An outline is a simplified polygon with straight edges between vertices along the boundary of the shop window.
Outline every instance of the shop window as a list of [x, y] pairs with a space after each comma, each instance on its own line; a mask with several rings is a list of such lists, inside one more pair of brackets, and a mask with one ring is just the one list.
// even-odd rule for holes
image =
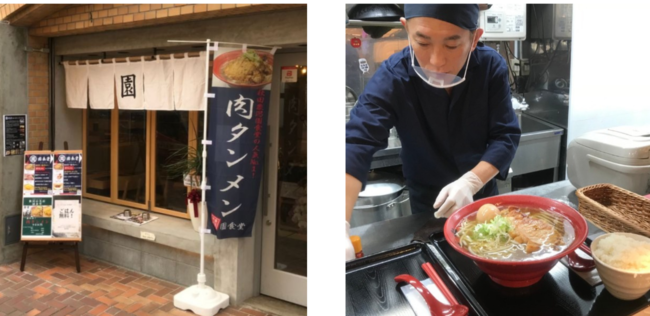
[[126, 110], [100, 110], [86, 109], [84, 115], [84, 148], [86, 160], [84, 193], [87, 197], [124, 206], [148, 210], [188, 219], [185, 202], [189, 188], [184, 185], [182, 177], [171, 176], [165, 166], [173, 163], [174, 153], [189, 148], [196, 148], [203, 129], [203, 112], [189, 111], [148, 111]]

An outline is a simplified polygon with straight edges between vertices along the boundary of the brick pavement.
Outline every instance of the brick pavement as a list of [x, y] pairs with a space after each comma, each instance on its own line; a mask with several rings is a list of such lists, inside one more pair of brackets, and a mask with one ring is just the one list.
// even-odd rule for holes
[[[0, 266], [0, 316], [11, 315], [38, 315], [43, 316], [52, 315], [56, 316], [75, 315], [116, 315], [120, 316], [127, 315], [145, 316], [150, 315], [193, 315], [195, 314], [177, 309], [173, 305], [173, 296], [184, 289], [185, 287], [88, 258], [81, 256], [81, 273], [76, 273], [73, 253], [52, 248], [28, 255], [25, 272], [20, 272], [20, 262]], [[217, 315], [248, 316], [275, 316], [254, 309], [243, 307], [228, 307]]]

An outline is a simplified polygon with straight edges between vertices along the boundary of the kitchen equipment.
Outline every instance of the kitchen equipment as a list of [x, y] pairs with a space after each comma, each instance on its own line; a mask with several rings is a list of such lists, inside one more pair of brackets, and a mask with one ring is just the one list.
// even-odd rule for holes
[[517, 182], [513, 181], [513, 177], [518, 177], [514, 180], [525, 178], [534, 172], [547, 171], [552, 174], [549, 178], [547, 183], [553, 182], [557, 180], [561, 149], [561, 139], [564, 133], [563, 129], [532, 117], [522, 112], [520, 126], [522, 132], [518, 147], [510, 167], [512, 170], [505, 181], [497, 180], [497, 183], [500, 193], [506, 193], [522, 188], [516, 186]]
[[405, 184], [403, 178], [390, 173], [378, 171], [372, 171], [369, 175], [365, 190], [360, 193], [354, 208], [350, 222], [351, 227], [355, 227], [372, 223], [409, 215], [411, 212], [408, 192], [405, 188]]
[[359, 208], [367, 206], [378, 206], [394, 200], [399, 197], [405, 187], [405, 184], [403, 178], [391, 173], [377, 171], [373, 171], [368, 174], [368, 177], [365, 189], [359, 193], [359, 197], [355, 205], [355, 208]]
[[[346, 316], [371, 315], [375, 316], [390, 315], [416, 315], [408, 300], [394, 283], [395, 276], [406, 274], [410, 275], [419, 280], [423, 280], [428, 289], [435, 291], [433, 284], [427, 277], [420, 265], [429, 262], [435, 270], [458, 303], [465, 306], [469, 309], [468, 314], [473, 316], [478, 315], [483, 316], [488, 315], [465, 293], [472, 293], [466, 288], [460, 290], [457, 284], [464, 286], [459, 280], [449, 276], [438, 262], [436, 255], [433, 251], [433, 246], [425, 243], [414, 243], [394, 249], [379, 253], [346, 263]], [[444, 302], [443, 297], [439, 299]]]
[[608, 232], [621, 232], [640, 233], [650, 237], [650, 199], [613, 185], [605, 183], [584, 187], [577, 190], [576, 195], [579, 201], [579, 205], [578, 209], [581, 214], [601, 229]]
[[626, 126], [599, 130], [587, 133], [573, 140], [568, 146], [567, 163], [568, 177], [573, 185], [578, 188], [600, 183], [609, 183], [638, 194], [644, 195], [650, 192], [650, 125], [645, 126]]
[[531, 23], [530, 28], [530, 33], [529, 38], [534, 39], [572, 40], [572, 4], [534, 4], [534, 12], [537, 14], [536, 23]]
[[[526, 287], [536, 284], [550, 270], [557, 264], [560, 259], [580, 246], [587, 237], [588, 229], [586, 221], [576, 210], [565, 204], [554, 200], [536, 196], [524, 195], [502, 195], [478, 200], [458, 210], [447, 219], [444, 228], [444, 236], [452, 247], [461, 254], [473, 260], [479, 268], [487, 274], [495, 283], [508, 287]], [[536, 260], [520, 261], [504, 261], [488, 259], [474, 255], [459, 245], [459, 239], [455, 234], [455, 230], [464, 218], [476, 212], [480, 206], [487, 203], [498, 205], [511, 205], [538, 208], [561, 215], [569, 221], [575, 232], [575, 239], [561, 252], [552, 256]]]
[[522, 3], [516, 4], [493, 4], [488, 10], [480, 11], [479, 22], [479, 27], [485, 30], [481, 40], [486, 41], [526, 40], [526, 4]]
[[[594, 259], [599, 274], [607, 290], [614, 296], [622, 300], [635, 300], [643, 296], [650, 290], [650, 272], [643, 273], [626, 271], [612, 266], [605, 263], [599, 258], [596, 251], [594, 251]], [[650, 238], [630, 233], [612, 233], [614, 234], [621, 235], [645, 242], [650, 242]], [[604, 238], [613, 234], [606, 234], [598, 237], [591, 243], [594, 250], [598, 249], [599, 242]]]
[[[374, 21], [399, 21], [404, 15], [402, 7], [397, 4], [357, 4], [352, 6], [348, 12], [348, 18], [351, 20]], [[380, 38], [391, 30], [393, 27], [375, 26], [363, 26], [363, 30], [371, 36], [369, 37], [376, 39]]]

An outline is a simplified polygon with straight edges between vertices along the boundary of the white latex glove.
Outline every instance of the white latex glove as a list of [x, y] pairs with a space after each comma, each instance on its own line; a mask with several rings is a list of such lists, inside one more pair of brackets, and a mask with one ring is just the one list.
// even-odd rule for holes
[[346, 241], [345, 245], [346, 255], [346, 262], [355, 259], [355, 251], [351, 241], [349, 232], [350, 230], [350, 226], [349, 222], [346, 221]]
[[473, 202], [473, 197], [484, 185], [478, 176], [471, 171], [469, 171], [457, 180], [449, 184], [442, 189], [437, 197], [433, 206], [434, 209], [439, 209], [433, 214], [437, 218], [448, 217], [460, 208]]

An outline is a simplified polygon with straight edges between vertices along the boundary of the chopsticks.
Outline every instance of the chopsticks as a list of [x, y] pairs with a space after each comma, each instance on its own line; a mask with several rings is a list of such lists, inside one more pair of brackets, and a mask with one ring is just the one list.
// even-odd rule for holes
[[427, 262], [422, 264], [422, 268], [428, 276], [440, 290], [445, 297], [448, 301], [450, 305], [458, 305], [457, 301], [445, 284], [435, 271], [431, 263]]

